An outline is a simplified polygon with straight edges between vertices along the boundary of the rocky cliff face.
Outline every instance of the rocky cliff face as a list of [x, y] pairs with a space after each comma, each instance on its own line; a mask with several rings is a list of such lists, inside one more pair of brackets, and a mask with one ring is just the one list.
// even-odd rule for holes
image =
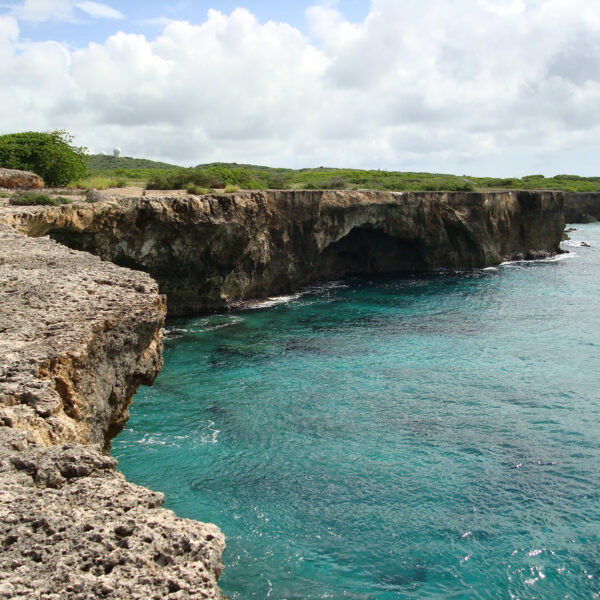
[[166, 295], [172, 315], [220, 310], [242, 300], [289, 292], [312, 282], [358, 274], [421, 271], [442, 267], [455, 268], [485, 267], [513, 257], [531, 257], [558, 252], [563, 229], [563, 194], [558, 192], [457, 193], [334, 191], [267, 191], [196, 197], [120, 198], [89, 205], [75, 205], [44, 209], [24, 208], [4, 209], [0, 219], [30, 236], [48, 235], [72, 248], [83, 249], [116, 263], [150, 272]]
[[566, 223], [588, 223], [600, 220], [600, 193], [569, 193], [565, 195], [565, 202], [564, 215]]
[[224, 539], [217, 527], [177, 518], [172, 512], [162, 509], [163, 496], [127, 482], [116, 471], [116, 461], [105, 454], [113, 436], [121, 430], [128, 417], [128, 409], [138, 385], [152, 383], [162, 365], [162, 327], [165, 316], [165, 300], [149, 275], [124, 269], [86, 253], [70, 250], [50, 239], [29, 239], [4, 226], [0, 226], [0, 455], [0, 597], [54, 600], [101, 598], [217, 598]]
[[0, 424], [28, 430], [38, 442], [48, 445], [67, 442], [99, 444], [108, 450], [112, 437], [121, 430], [128, 417], [128, 407], [139, 384], [151, 384], [162, 367], [162, 347], [161, 328], [166, 310], [164, 297], [159, 295], [156, 283], [146, 274], [123, 269], [89, 254], [70, 250], [50, 240], [26, 238], [3, 226], [0, 230], [2, 297], [0, 308], [1, 337], [0, 384]]

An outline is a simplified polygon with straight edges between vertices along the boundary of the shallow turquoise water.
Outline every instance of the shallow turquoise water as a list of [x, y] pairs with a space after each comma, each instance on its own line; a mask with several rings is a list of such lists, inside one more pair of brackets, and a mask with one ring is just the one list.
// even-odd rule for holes
[[[144, 388], [137, 394], [128, 427], [113, 445], [122, 470], [133, 481], [167, 493], [167, 505], [181, 515], [217, 523], [226, 534], [228, 546], [221, 588], [232, 599], [260, 598], [285, 599], [344, 598], [372, 600], [458, 598], [600, 598], [600, 225], [585, 225], [572, 234], [571, 256], [554, 261], [510, 264], [489, 270], [398, 279], [366, 279], [322, 286], [281, 304], [232, 314], [170, 323], [174, 338], [165, 345], [165, 368], [153, 388]], [[574, 247], [581, 239], [593, 247]]]

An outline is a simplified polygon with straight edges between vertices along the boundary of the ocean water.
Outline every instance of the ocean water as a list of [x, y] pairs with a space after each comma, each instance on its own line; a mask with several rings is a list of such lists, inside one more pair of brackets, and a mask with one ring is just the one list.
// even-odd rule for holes
[[230, 599], [516, 599], [600, 598], [600, 225], [579, 225], [564, 247], [571, 252], [547, 261], [508, 264], [484, 270], [398, 278], [371, 278], [334, 282], [236, 313], [170, 322], [164, 369], [153, 388], [142, 388], [135, 398], [131, 421], [113, 445], [122, 470], [132, 481], [166, 492], [167, 505], [182, 516], [218, 523], [228, 538], [221, 587]]

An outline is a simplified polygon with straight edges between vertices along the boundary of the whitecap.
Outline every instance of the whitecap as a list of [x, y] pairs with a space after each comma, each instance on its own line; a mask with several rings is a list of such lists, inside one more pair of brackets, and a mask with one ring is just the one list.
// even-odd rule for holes
[[213, 322], [217, 320], [215, 317], [207, 319], [203, 322], [203, 331], [211, 331], [220, 329], [234, 325], [238, 324], [244, 321], [243, 317], [233, 316], [227, 316], [225, 322]]
[[506, 261], [502, 262], [499, 266], [503, 267], [507, 267], [524, 266], [531, 264], [550, 263], [558, 262], [564, 260], [577, 257], [577, 253], [570, 251], [571, 252], [558, 254], [550, 257], [536, 259], [520, 260]]
[[163, 336], [166, 340], [170, 340], [180, 338], [184, 336], [189, 330], [184, 328], [171, 327], [162, 329]]
[[534, 261], [537, 262], [558, 262], [564, 260], [571, 259], [569, 258], [574, 258], [578, 255], [576, 254], [578, 253], [570, 251], [572, 252], [561, 254], [555, 255], [555, 256], [544, 259], [540, 259], [539, 261]]
[[338, 289], [346, 289], [350, 287], [349, 284], [341, 280], [334, 280], [314, 285], [307, 288], [306, 287], [306, 291], [310, 291], [312, 293], [318, 293], [324, 291], [328, 291]]
[[263, 300], [259, 300], [248, 304], [246, 308], [251, 309], [258, 309], [267, 308], [283, 304], [286, 304], [299, 298], [307, 292], [299, 292], [292, 295], [286, 295], [271, 297], [269, 297]]
[[210, 444], [214, 444], [218, 443], [218, 437], [222, 430], [219, 430], [214, 427], [215, 423], [214, 421], [209, 421], [207, 426], [204, 431], [203, 430], [198, 439], [198, 440], [201, 445]]

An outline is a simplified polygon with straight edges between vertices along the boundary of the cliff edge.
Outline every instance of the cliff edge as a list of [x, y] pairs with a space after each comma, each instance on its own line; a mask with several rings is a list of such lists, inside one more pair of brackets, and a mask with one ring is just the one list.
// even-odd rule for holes
[[86, 253], [71, 250], [49, 239], [31, 239], [0, 225], [0, 454], [0, 597], [55, 600], [102, 598], [218, 598], [217, 579], [220, 573], [224, 539], [217, 527], [178, 518], [170, 511], [160, 508], [165, 497], [125, 481], [116, 470], [117, 462], [107, 454], [111, 439], [124, 427], [133, 395], [140, 384], [151, 384], [162, 366], [162, 329], [166, 311], [165, 300], [149, 275], [124, 269]]

